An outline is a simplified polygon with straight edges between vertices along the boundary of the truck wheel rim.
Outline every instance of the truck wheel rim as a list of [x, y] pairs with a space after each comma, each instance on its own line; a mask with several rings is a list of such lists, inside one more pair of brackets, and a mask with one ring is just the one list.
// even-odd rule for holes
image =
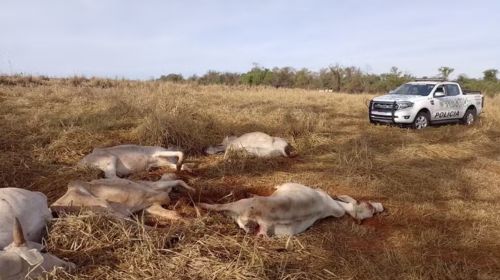
[[417, 129], [421, 129], [427, 127], [427, 122], [428, 124], [427, 118], [424, 116], [419, 116], [416, 121], [416, 127]]
[[467, 117], [467, 125], [471, 125], [473, 123], [474, 119], [474, 117], [472, 113], [469, 113]]

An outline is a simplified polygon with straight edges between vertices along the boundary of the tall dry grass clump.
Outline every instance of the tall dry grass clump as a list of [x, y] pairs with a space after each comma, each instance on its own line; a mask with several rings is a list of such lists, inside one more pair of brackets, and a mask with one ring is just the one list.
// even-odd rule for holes
[[[366, 102], [373, 96], [324, 93], [293, 89], [253, 88], [89, 79], [76, 77], [69, 79], [7, 79], [0, 84], [0, 186], [25, 188], [45, 192], [51, 202], [64, 193], [68, 182], [73, 179], [92, 180], [100, 175], [96, 171], [75, 169], [75, 163], [95, 147], [130, 143], [146, 145], [179, 146], [189, 154], [188, 161], [195, 165], [194, 174], [180, 173], [181, 177], [198, 189], [193, 201], [227, 202], [246, 197], [251, 193], [268, 195], [276, 184], [292, 181], [323, 189], [331, 194], [348, 194], [356, 198], [381, 201], [389, 211], [358, 226], [349, 219], [325, 219], [304, 233], [289, 239], [261, 239], [246, 235], [229, 219], [217, 213], [196, 217], [190, 199], [177, 194], [169, 208], [177, 210], [190, 220], [184, 224], [157, 223], [146, 220], [145, 226], [139, 213], [138, 222], [124, 222], [87, 213], [77, 216], [64, 216], [49, 225], [47, 235], [48, 250], [77, 264], [78, 270], [71, 274], [59, 272], [53, 278], [74, 279], [352, 279], [496, 279], [500, 276], [500, 204], [500, 97], [488, 97], [484, 114], [475, 126], [446, 125], [418, 131], [386, 126], [373, 126], [368, 123]], [[250, 132], [260, 131], [287, 139], [300, 152], [297, 158], [259, 160], [240, 156], [225, 162], [221, 156], [202, 156], [203, 147], [221, 142], [225, 135]], [[141, 179], [156, 178], [166, 169], [138, 175]]]

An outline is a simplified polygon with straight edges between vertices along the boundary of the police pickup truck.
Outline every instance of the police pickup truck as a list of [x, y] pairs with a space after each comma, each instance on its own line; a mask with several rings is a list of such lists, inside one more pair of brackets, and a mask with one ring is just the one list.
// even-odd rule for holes
[[404, 125], [408, 125], [416, 129], [422, 129], [432, 124], [454, 122], [459, 122], [466, 125], [472, 125], [482, 111], [484, 104], [484, 97], [479, 91], [467, 91], [463, 90], [458, 83], [441, 81], [427, 80], [420, 80], [406, 83], [385, 95], [373, 98], [369, 104], [369, 119], [371, 123], [387, 123]]

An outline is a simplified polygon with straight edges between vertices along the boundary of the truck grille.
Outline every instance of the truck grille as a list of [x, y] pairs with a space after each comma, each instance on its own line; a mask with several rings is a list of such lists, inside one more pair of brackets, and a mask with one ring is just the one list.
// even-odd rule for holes
[[393, 102], [373, 102], [372, 106], [372, 110], [375, 111], [386, 112], [390, 112], [394, 110], [394, 107], [395, 103]]
[[395, 123], [394, 122], [394, 121], [395, 115], [394, 117], [396, 102], [382, 102], [370, 101], [369, 110], [369, 116], [370, 122]]

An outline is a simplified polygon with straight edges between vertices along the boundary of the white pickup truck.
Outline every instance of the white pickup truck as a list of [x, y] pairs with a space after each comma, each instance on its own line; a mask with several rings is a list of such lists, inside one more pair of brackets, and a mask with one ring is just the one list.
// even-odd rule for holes
[[468, 125], [472, 125], [481, 112], [484, 106], [484, 97], [480, 92], [474, 91], [463, 91], [459, 84], [454, 82], [450, 82], [426, 80], [412, 82], [406, 83], [386, 95], [373, 98], [369, 104], [369, 119], [371, 123], [388, 123], [404, 125], [409, 125], [416, 129], [422, 129], [432, 124], [454, 122], [458, 122]]

